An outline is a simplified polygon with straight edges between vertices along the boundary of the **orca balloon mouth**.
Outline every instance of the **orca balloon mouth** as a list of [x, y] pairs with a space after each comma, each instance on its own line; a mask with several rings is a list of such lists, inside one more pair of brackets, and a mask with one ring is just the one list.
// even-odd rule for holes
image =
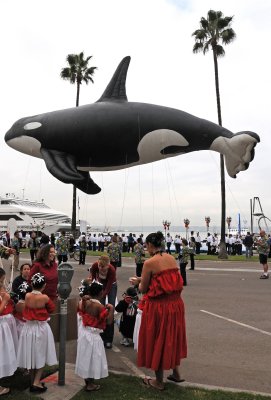
[[18, 151], [35, 157], [42, 158], [40, 151], [41, 145], [41, 143], [36, 139], [32, 137], [21, 135], [23, 136], [15, 137], [17, 138], [6, 139], [6, 143], [12, 148]]

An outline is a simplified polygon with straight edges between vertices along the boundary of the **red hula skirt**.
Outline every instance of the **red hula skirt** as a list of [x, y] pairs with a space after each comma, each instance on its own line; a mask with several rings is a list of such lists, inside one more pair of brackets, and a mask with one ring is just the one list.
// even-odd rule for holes
[[165, 370], [172, 369], [179, 365], [182, 359], [187, 357], [187, 352], [186, 333], [184, 304], [180, 296], [183, 284], [183, 282], [178, 269], [167, 269], [153, 276], [147, 296], [146, 303], [143, 310], [142, 319], [139, 335], [138, 352], [138, 366], [149, 368], [156, 371], [160, 369]]

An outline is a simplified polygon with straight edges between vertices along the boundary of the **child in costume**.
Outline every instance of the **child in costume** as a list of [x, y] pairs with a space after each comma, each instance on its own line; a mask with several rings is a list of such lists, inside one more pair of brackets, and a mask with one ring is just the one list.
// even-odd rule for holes
[[133, 337], [134, 330], [136, 318], [137, 310], [138, 297], [136, 289], [133, 287], [129, 287], [123, 295], [123, 301], [121, 299], [115, 308], [116, 312], [122, 313], [119, 329], [123, 337], [120, 343], [125, 346], [129, 346], [132, 341]]
[[100, 334], [105, 328], [107, 324], [112, 324], [114, 311], [113, 307], [110, 303], [106, 307], [101, 304], [101, 302], [103, 291], [103, 285], [94, 280], [90, 285], [85, 285], [82, 299], [80, 300], [78, 310], [80, 310], [82, 321], [82, 325], [78, 334], [77, 355], [76, 360], [75, 373], [85, 380], [85, 390], [89, 392], [99, 390], [101, 386], [94, 383], [94, 379], [100, 379], [108, 376], [108, 367], [103, 342]]
[[17, 359], [18, 367], [25, 368], [31, 370], [31, 381], [30, 392], [42, 393], [46, 391], [47, 387], [41, 383], [42, 374], [45, 364], [49, 365], [53, 365], [57, 364], [55, 345], [53, 335], [50, 327], [48, 323], [49, 316], [54, 310], [55, 306], [51, 299], [46, 295], [42, 293], [46, 285], [45, 278], [42, 274], [36, 273], [31, 277], [32, 292], [26, 294], [25, 299], [25, 306], [23, 312], [23, 317], [26, 321], [22, 329], [19, 341]]
[[26, 294], [31, 292], [32, 291], [32, 287], [25, 281], [18, 287], [15, 294], [16, 294], [17, 298], [17, 302], [15, 305], [15, 309], [13, 314], [15, 318], [17, 330], [18, 338], [19, 338], [23, 327], [25, 322], [26, 322], [24, 318], [23, 317], [23, 311], [25, 307], [25, 298]]
[[[1, 345], [0, 356], [0, 378], [13, 375], [17, 368], [15, 348], [12, 333], [10, 327], [9, 319], [10, 311], [12, 312], [10, 305], [10, 296], [6, 291], [4, 285], [5, 277], [5, 273], [4, 269], [0, 268], [0, 341]], [[0, 386], [0, 396], [10, 393], [10, 388]]]

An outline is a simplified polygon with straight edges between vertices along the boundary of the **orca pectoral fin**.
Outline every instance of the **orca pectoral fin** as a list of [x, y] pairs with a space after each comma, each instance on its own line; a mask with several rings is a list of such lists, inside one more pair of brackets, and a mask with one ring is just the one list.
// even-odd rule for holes
[[82, 176], [84, 180], [83, 180], [80, 182], [74, 183], [77, 188], [87, 194], [91, 194], [93, 195], [98, 193], [102, 190], [101, 189], [92, 179], [89, 174], [90, 173], [80, 171], [80, 173]]
[[42, 155], [48, 170], [54, 177], [65, 183], [72, 183], [76, 184], [78, 182], [82, 181], [86, 178], [77, 170], [75, 157], [69, 154], [55, 150], [41, 148], [40, 151]]

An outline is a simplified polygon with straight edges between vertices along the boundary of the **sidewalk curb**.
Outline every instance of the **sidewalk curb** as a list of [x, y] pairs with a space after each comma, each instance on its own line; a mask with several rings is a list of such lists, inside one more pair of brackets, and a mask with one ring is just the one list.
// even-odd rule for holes
[[[57, 382], [58, 378], [58, 371], [50, 375], [43, 380], [48, 387], [48, 391], [41, 394], [42, 398], [45, 400], [69, 400], [79, 392], [83, 387], [83, 380], [78, 376], [74, 374], [75, 364], [66, 363], [65, 378], [66, 384], [60, 387]], [[180, 387], [191, 388], [196, 388], [203, 389], [211, 391], [217, 390], [225, 392], [236, 393], [246, 393], [252, 395], [259, 395], [270, 398], [271, 397], [271, 393], [260, 392], [247, 390], [239, 388], [222, 387], [218, 386], [208, 385], [189, 382], [177, 383], [171, 382], [169, 383], [174, 384]], [[133, 374], [110, 369], [109, 372], [117, 375], [121, 375], [137, 377], [142, 378], [145, 376], [143, 372], [140, 374]], [[136, 368], [135, 372], [140, 370]]]
[[[195, 388], [203, 389], [211, 391], [213, 390], [217, 390], [226, 392], [239, 393], [245, 393], [253, 395], [259, 395], [267, 397], [271, 397], [271, 393], [260, 392], [234, 388], [226, 387], [215, 386], [211, 385], [199, 384], [186, 381], [181, 383], [171, 382], [170, 383], [174, 384], [180, 387]], [[110, 370], [109, 372], [117, 375], [136, 376], [126, 372], [122, 372], [114, 370]], [[142, 375], [137, 375], [137, 377], [144, 378], [145, 376], [142, 372]]]

